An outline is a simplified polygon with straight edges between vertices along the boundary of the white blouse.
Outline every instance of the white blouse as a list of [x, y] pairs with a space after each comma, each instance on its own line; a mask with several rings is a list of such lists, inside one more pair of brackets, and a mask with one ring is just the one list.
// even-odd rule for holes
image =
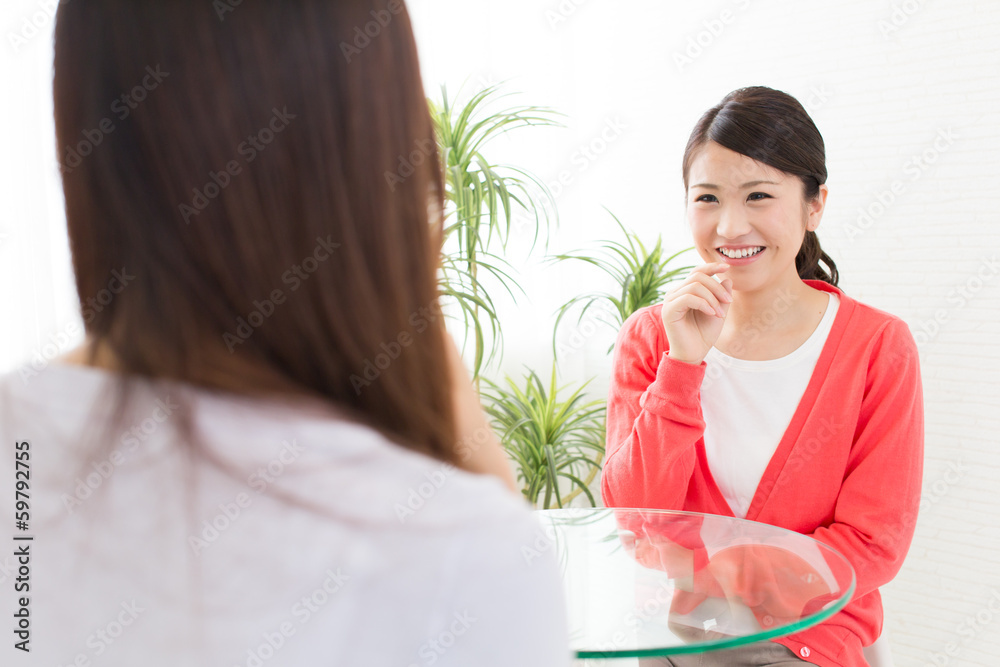
[[[304, 415], [268, 403], [213, 394], [183, 386], [158, 394], [147, 388], [134, 393], [135, 407], [97, 453], [88, 439], [109, 421], [111, 373], [55, 363], [34, 376], [0, 375], [0, 492], [0, 520], [7, 538], [0, 560], [0, 614], [12, 625], [16, 563], [13, 555], [15, 442], [30, 443], [30, 523], [30, 563], [30, 661], [30, 665], [273, 667], [281, 665], [366, 667], [459, 666], [568, 666], [570, 662], [562, 587], [553, 549], [526, 505], [495, 478], [468, 473], [393, 444], [368, 427]], [[191, 399], [205, 444], [234, 469], [225, 473], [173, 440], [183, 397]], [[325, 515], [270, 496], [277, 489], [317, 508]], [[4, 655], [15, 654], [9, 629]], [[87, 422], [93, 406], [97, 421]]]
[[801, 346], [789, 354], [778, 359], [758, 361], [737, 359], [724, 354], [713, 347], [706, 357], [707, 368], [701, 387], [701, 403], [705, 424], [704, 441], [709, 468], [716, 483], [736, 517], [745, 518], [759, 482], [793, 416], [806, 388], [831, 328], [839, 306], [839, 297], [831, 293], [829, 303], [819, 325]]

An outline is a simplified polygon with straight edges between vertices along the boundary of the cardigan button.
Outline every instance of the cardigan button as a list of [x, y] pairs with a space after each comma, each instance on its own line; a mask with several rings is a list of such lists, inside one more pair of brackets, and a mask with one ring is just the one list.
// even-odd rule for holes
[[799, 651], [800, 655], [804, 658], [808, 658], [810, 654], [810, 649], [807, 647], [803, 646]]

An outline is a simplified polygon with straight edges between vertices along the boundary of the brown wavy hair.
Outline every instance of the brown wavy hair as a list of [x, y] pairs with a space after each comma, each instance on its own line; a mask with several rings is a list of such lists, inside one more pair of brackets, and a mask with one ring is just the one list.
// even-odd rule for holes
[[[59, 5], [55, 31], [54, 114], [74, 271], [88, 338], [110, 350], [120, 368], [119, 414], [123, 414], [132, 381], [175, 380], [217, 392], [320, 405], [334, 414], [372, 427], [401, 446], [453, 462], [456, 431], [437, 282], [443, 221], [429, 212], [442, 210], [442, 175], [409, 17], [401, 0], [247, 0], [220, 8], [203, 0], [76, 0]], [[95, 302], [117, 271], [129, 277], [113, 298]]]
[[[793, 97], [784, 92], [761, 86], [738, 88], [724, 97], [722, 101], [703, 114], [691, 132], [684, 154], [682, 168], [685, 191], [688, 186], [689, 169], [698, 150], [710, 141], [779, 170], [799, 177], [803, 184], [806, 202], [819, 196], [819, 186], [825, 183], [827, 178], [824, 141], [817, 127], [802, 105]], [[806, 231], [802, 245], [796, 257], [796, 267], [800, 278], [820, 280], [836, 286], [840, 275], [832, 258], [822, 250], [818, 237], [814, 231]]]

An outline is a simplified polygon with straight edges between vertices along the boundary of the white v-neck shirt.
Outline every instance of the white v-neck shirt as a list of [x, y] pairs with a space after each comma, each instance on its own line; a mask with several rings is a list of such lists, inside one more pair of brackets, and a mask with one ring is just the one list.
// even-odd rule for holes
[[801, 400], [833, 324], [839, 305], [839, 298], [830, 292], [828, 306], [817, 328], [801, 346], [789, 354], [778, 359], [758, 361], [738, 359], [724, 354], [713, 347], [706, 357], [707, 368], [701, 387], [701, 405], [705, 423], [704, 442], [709, 467], [715, 481], [736, 517], [745, 518], [759, 482], [778, 446]]

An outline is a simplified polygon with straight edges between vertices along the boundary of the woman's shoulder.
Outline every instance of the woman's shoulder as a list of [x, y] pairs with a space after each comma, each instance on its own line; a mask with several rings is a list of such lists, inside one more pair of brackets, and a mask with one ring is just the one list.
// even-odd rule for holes
[[154, 458], [177, 449], [181, 414], [189, 411], [200, 445], [246, 473], [244, 479], [250, 491], [288, 485], [295, 496], [304, 497], [362, 525], [389, 530], [434, 529], [465, 531], [484, 525], [521, 531], [531, 516], [525, 501], [511, 493], [499, 478], [472, 473], [398, 444], [370, 426], [351, 420], [301, 412], [287, 405], [211, 392], [180, 384], [158, 386], [142, 382], [129, 389], [129, 410], [122, 425], [114, 425], [117, 375], [98, 369], [53, 363], [45, 368], [14, 369], [0, 376], [0, 436], [44, 440], [53, 460], [66, 475], [75, 470], [69, 462], [84, 454], [82, 434], [107, 426], [116, 427], [102, 454], [123, 472], [122, 481], [128, 480], [133, 461], [148, 457]]
[[[418, 451], [404, 447], [369, 425], [347, 419], [321, 416], [302, 416], [277, 410], [264, 418], [254, 415], [259, 408], [236, 401], [216, 400], [209, 408], [211, 420], [206, 417], [204, 430], [214, 443], [221, 443], [234, 455], [255, 452], [257, 461], [281, 458], [280, 443], [294, 442], [296, 446], [295, 477], [296, 493], [303, 493], [368, 524], [392, 531], [447, 530], [462, 532], [479, 530], [484, 524], [496, 532], [508, 525], [513, 531], [531, 517], [525, 502], [510, 492], [501, 480], [493, 476], [473, 473]], [[256, 447], [249, 447], [246, 438], [227, 438], [237, 427], [247, 436], [252, 430]]]
[[616, 348], [622, 345], [633, 345], [640, 344], [647, 347], [652, 347], [656, 351], [667, 351], [667, 337], [662, 322], [661, 315], [663, 303], [659, 302], [652, 305], [639, 308], [629, 315], [624, 321], [618, 332], [616, 342]]
[[[919, 356], [915, 338], [908, 324], [902, 317], [849, 296], [837, 288], [828, 288], [828, 291], [836, 291], [840, 301], [838, 316], [841, 345], [873, 360], [881, 360], [881, 366], [895, 364], [901, 366], [903, 360], [911, 360], [915, 363]], [[833, 325], [838, 328], [838, 322]]]
[[806, 281], [810, 286], [821, 291], [829, 292], [836, 295], [840, 301], [838, 317], [842, 316], [852, 338], [871, 340], [883, 336], [912, 338], [908, 325], [901, 317], [887, 311], [871, 305], [848, 294], [840, 288], [816, 281]]
[[863, 302], [855, 300], [853, 324], [864, 328], [883, 338], [887, 337], [894, 339], [904, 338], [913, 339], [909, 326], [902, 317]]
[[623, 325], [623, 329], [627, 326], [643, 326], [647, 327], [660, 322], [661, 313], [663, 305], [662, 300], [656, 303], [651, 305], [638, 308], [630, 315], [626, 319]]

